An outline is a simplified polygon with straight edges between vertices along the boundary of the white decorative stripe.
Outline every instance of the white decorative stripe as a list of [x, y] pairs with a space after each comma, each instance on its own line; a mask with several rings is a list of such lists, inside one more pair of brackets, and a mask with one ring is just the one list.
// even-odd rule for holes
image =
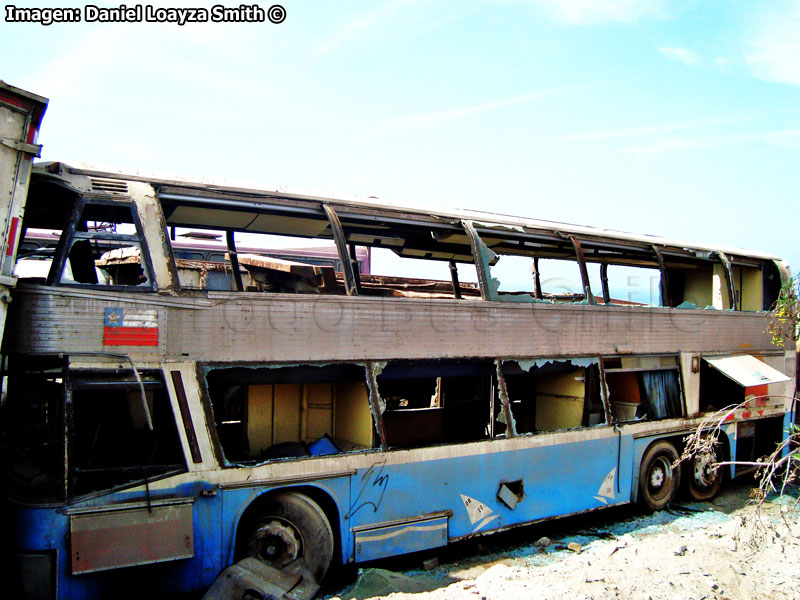
[[370, 536], [358, 536], [357, 541], [360, 542], [369, 542], [380, 541], [393, 538], [411, 531], [436, 531], [445, 529], [447, 525], [445, 522], [440, 524], [432, 525], [411, 525], [386, 533]]

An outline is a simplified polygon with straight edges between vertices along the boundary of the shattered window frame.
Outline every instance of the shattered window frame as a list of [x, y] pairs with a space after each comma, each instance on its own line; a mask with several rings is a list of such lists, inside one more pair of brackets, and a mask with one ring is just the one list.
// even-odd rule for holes
[[[47, 284], [94, 289], [100, 288], [129, 291], [152, 292], [156, 290], [156, 285], [150, 253], [139, 216], [136, 203], [129, 199], [115, 199], [78, 196], [75, 200], [69, 217], [59, 239], [47, 279]], [[93, 266], [97, 270], [97, 260], [91, 259], [92, 241], [97, 252], [97, 242], [107, 242], [119, 249], [131, 247], [138, 249], [138, 264], [145, 282], [135, 285], [96, 281], [92, 282], [65, 279], [68, 261], [72, 262], [72, 254], [78, 244], [85, 247], [91, 254], [85, 258], [87, 266], [90, 259]], [[100, 207], [116, 209], [130, 216], [130, 221], [116, 219], [113, 225], [124, 224], [133, 226], [136, 233], [128, 234], [98, 230], [92, 232], [83, 230], [88, 222], [99, 222], [86, 217], [86, 210], [93, 207]], [[73, 277], [76, 269], [72, 268]]]

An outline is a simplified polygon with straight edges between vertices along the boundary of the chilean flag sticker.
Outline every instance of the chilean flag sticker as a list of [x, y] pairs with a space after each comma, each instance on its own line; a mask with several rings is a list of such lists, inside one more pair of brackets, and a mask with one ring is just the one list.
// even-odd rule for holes
[[158, 317], [156, 309], [143, 309], [115, 308], [105, 307], [104, 313], [103, 344], [107, 346], [158, 346], [159, 340]]

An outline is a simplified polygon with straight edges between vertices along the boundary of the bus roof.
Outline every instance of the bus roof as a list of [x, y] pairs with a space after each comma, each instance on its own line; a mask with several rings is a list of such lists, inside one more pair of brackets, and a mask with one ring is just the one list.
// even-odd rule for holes
[[[538, 234], [551, 237], [577, 236], [582, 244], [586, 241], [600, 241], [648, 250], [653, 246], [658, 246], [672, 254], [694, 255], [700, 259], [709, 259], [708, 255], [719, 252], [728, 255], [733, 261], [768, 260], [784, 265], [780, 258], [771, 254], [734, 247], [674, 239], [648, 234], [639, 234], [597, 227], [471, 210], [455, 209], [432, 210], [428, 207], [398, 204], [382, 201], [375, 197], [331, 197], [314, 194], [293, 192], [281, 188], [261, 189], [254, 187], [243, 187], [225, 182], [150, 174], [138, 171], [126, 172], [120, 170], [94, 167], [80, 163], [38, 162], [35, 171], [45, 174], [70, 174], [87, 176], [90, 180], [97, 178], [149, 183], [158, 190], [159, 198], [186, 202], [197, 201], [207, 206], [233, 206], [245, 210], [258, 211], [267, 205], [307, 213], [311, 209], [318, 218], [323, 215], [322, 204], [332, 205], [342, 219], [368, 214], [374, 219], [387, 218], [394, 222], [406, 219], [414, 223], [427, 222], [440, 225], [469, 221], [479, 230], [494, 230], [512, 236], [516, 234]], [[595, 255], [594, 260], [603, 260]]]

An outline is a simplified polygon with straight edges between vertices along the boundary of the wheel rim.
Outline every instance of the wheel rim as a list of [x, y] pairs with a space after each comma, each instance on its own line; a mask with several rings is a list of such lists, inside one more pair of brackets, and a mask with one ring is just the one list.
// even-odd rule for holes
[[672, 471], [672, 467], [667, 457], [659, 456], [653, 462], [649, 471], [647, 481], [648, 485], [648, 489], [653, 498], [659, 500], [665, 497], [671, 491]]
[[290, 523], [275, 519], [258, 525], [253, 534], [249, 545], [250, 553], [258, 557], [265, 562], [277, 568], [282, 568], [302, 555], [302, 543], [299, 533]]
[[701, 489], [707, 489], [713, 486], [718, 475], [717, 470], [711, 466], [716, 462], [716, 457], [711, 454], [705, 454], [695, 459], [693, 467], [693, 474], [694, 484]]

